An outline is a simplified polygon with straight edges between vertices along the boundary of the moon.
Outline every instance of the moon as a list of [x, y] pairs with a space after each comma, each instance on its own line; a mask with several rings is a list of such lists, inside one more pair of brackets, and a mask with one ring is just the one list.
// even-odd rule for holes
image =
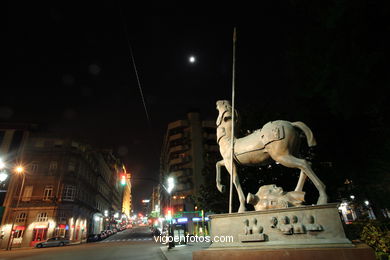
[[190, 56], [189, 59], [190, 64], [191, 63], [195, 63], [196, 59], [195, 56]]

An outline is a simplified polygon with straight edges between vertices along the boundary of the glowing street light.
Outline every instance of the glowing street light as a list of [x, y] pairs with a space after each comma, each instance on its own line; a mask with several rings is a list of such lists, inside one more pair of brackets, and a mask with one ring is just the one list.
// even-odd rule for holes
[[174, 181], [173, 177], [169, 177], [167, 180], [168, 184], [168, 186], [167, 190], [170, 195], [172, 190], [173, 190], [174, 186]]
[[366, 203], [364, 204], [368, 206], [370, 204], [368, 200], [367, 200], [363, 202]]
[[24, 172], [24, 168], [21, 166], [17, 166], [15, 169], [15, 171], [19, 174], [23, 173]]
[[353, 195], [350, 196], [351, 199], [355, 199], [355, 196]]

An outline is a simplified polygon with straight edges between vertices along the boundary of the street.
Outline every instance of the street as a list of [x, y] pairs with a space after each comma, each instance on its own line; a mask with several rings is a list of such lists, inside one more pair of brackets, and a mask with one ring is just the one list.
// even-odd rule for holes
[[164, 259], [160, 249], [162, 245], [155, 242], [149, 229], [149, 227], [133, 227], [135, 228], [125, 230], [109, 237], [103, 241], [78, 245], [73, 245], [62, 247], [56, 247], [37, 249], [38, 248], [18, 249], [14, 249], [11, 251], [0, 251], [0, 260], [7, 259], [32, 259], [36, 260], [40, 259], [73, 260], [81, 259], [85, 260], [112, 259]]

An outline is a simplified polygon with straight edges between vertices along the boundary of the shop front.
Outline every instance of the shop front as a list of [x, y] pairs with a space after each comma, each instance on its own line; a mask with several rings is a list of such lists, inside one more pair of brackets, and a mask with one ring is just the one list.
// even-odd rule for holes
[[35, 245], [35, 244], [47, 239], [48, 228], [48, 224], [44, 225], [36, 225], [33, 229], [32, 236], [32, 240], [30, 244], [30, 246], [34, 247]]

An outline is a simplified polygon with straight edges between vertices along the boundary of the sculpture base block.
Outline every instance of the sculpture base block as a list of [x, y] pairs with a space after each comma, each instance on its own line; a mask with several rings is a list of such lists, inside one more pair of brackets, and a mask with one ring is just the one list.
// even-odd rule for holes
[[310, 248], [306, 249], [302, 248], [274, 249], [275, 250], [265, 249], [241, 248], [215, 249], [210, 249], [197, 251], [193, 252], [193, 260], [208, 260], [221, 259], [228, 260], [232, 259], [249, 260], [270, 260], [268, 259], [277, 260], [330, 260], [328, 259], [337, 260], [375, 260], [375, 255], [373, 249], [372, 249], [366, 245], [359, 245], [354, 248]]
[[[213, 215], [209, 216], [211, 224], [211, 236], [213, 242], [209, 248], [250, 247], [261, 249], [290, 248], [303, 248], [332, 247], [336, 248], [345, 247], [354, 247], [352, 243], [346, 238], [338, 211], [337, 203], [322, 205], [306, 206], [278, 209], [271, 209], [260, 211], [253, 211], [241, 213], [223, 214]], [[217, 235], [219, 240], [214, 239]]]

